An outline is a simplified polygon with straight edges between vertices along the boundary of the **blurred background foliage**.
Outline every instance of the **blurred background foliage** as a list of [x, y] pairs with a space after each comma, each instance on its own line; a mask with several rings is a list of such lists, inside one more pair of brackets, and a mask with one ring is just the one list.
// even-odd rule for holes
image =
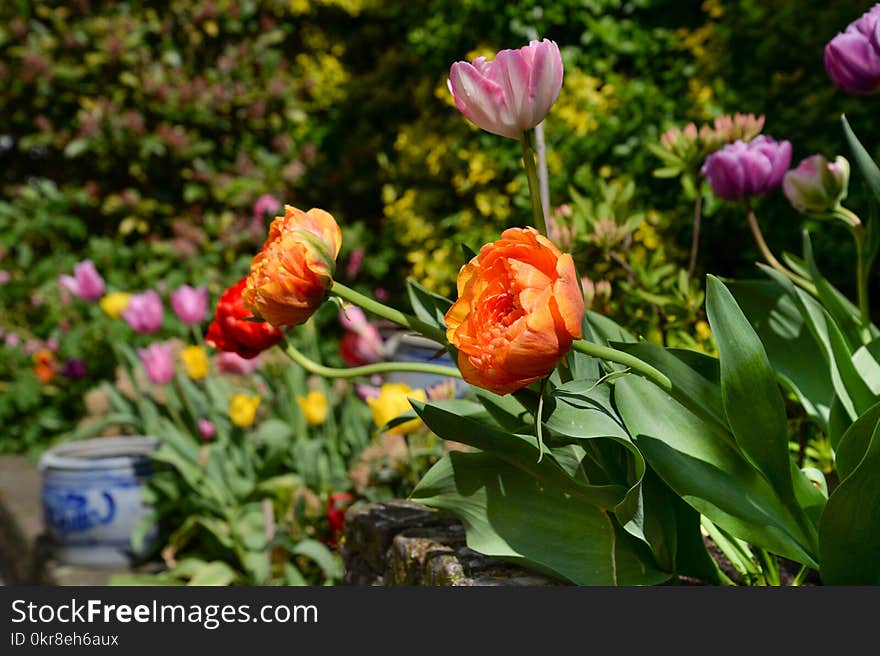
[[[758, 257], [740, 209], [708, 200], [696, 276], [686, 276], [694, 189], [651, 175], [661, 162], [648, 149], [667, 128], [735, 112], [766, 114], [766, 134], [793, 141], [795, 163], [813, 152], [846, 155], [838, 118], [844, 112], [865, 144], [880, 144], [872, 103], [842, 95], [830, 84], [822, 64], [823, 45], [871, 5], [851, 0], [563, 0], [504, 3], [493, 0], [178, 0], [167, 2], [9, 0], [0, 4], [0, 267], [10, 279], [0, 287], [0, 328], [38, 339], [58, 338], [75, 356], [87, 355], [89, 340], [65, 324], [55, 279], [89, 256], [114, 290], [170, 289], [182, 283], [207, 284], [214, 299], [244, 271], [263, 238], [270, 215], [255, 215], [254, 204], [264, 193], [301, 208], [322, 207], [336, 215], [345, 234], [338, 278], [367, 292], [380, 288], [402, 303], [405, 274], [442, 293], [451, 295], [465, 245], [474, 250], [506, 228], [529, 221], [528, 197], [516, 143], [475, 129], [455, 109], [445, 83], [451, 62], [522, 45], [534, 36], [552, 38], [562, 47], [565, 71], [564, 89], [545, 123], [552, 208], [575, 255], [591, 304], [652, 341], [712, 350], [703, 308], [703, 273], [749, 276]], [[775, 251], [799, 251], [801, 220], [778, 193], [757, 207], [768, 240]], [[815, 251], [826, 255], [822, 268], [833, 282], [850, 293], [852, 246], [831, 226], [813, 226]], [[7, 423], [24, 410], [11, 401], [0, 405], [0, 417]], [[867, 203], [857, 180], [849, 206], [865, 210]], [[360, 267], [344, 265], [358, 246], [366, 254]], [[72, 414], [79, 388], [71, 385], [69, 407], [58, 416]], [[8, 384], [17, 374], [10, 358], [1, 378]]]

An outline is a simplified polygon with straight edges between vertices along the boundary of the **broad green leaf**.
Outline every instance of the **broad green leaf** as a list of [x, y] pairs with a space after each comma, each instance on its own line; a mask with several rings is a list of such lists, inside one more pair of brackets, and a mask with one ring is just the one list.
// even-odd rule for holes
[[826, 429], [832, 400], [834, 396], [834, 387], [830, 379], [827, 360], [814, 339], [802, 315], [797, 302], [776, 281], [756, 281], [728, 281], [727, 285], [743, 312], [762, 341], [772, 368], [781, 384], [796, 395], [808, 414], [821, 428]]
[[213, 561], [204, 565], [188, 582], [188, 586], [227, 586], [234, 582], [239, 575], [223, 561]]
[[873, 434], [880, 423], [880, 401], [852, 423], [840, 439], [835, 451], [835, 464], [840, 480], [845, 479], [856, 469], [866, 453]]
[[708, 276], [707, 289], [707, 313], [719, 351], [722, 397], [729, 424], [740, 448], [768, 478], [786, 504], [794, 499], [791, 475], [791, 463], [788, 448], [788, 428], [783, 401], [763, 345], [728, 289], [715, 276]]
[[811, 241], [808, 231], [804, 230], [802, 234], [804, 256], [811, 273], [811, 278], [816, 286], [820, 302], [838, 328], [845, 341], [850, 354], [856, 350], [862, 343], [860, 313], [857, 307], [850, 302], [844, 295], [835, 288], [822, 276], [814, 259]]
[[606, 345], [610, 342], [637, 342], [636, 338], [630, 333], [611, 319], [603, 315], [587, 309], [585, 316], [591, 330], [591, 334], [595, 337], [597, 342]]
[[513, 395], [498, 395], [483, 389], [475, 388], [475, 394], [483, 407], [497, 424], [508, 431], [517, 433], [528, 432], [534, 421], [534, 417], [531, 411]]
[[845, 115], [841, 115], [841, 121], [845, 136], [857, 165], [876, 199], [880, 202], [880, 169], [856, 136], [848, 122]]
[[817, 566], [812, 538], [806, 534], [765, 477], [738, 450], [731, 436], [722, 433], [697, 417], [653, 384], [638, 377], [628, 377], [615, 384], [615, 401], [630, 433], [650, 465], [670, 488], [696, 510], [736, 536], [797, 561]]
[[829, 499], [822, 517], [819, 534], [821, 563], [820, 575], [825, 585], [880, 585], [880, 481], [880, 424], [874, 431], [864, 456], [853, 472], [840, 483]]
[[860, 376], [872, 393], [880, 397], [880, 339], [875, 339], [868, 344], [861, 347], [853, 354], [852, 359], [855, 367]]
[[417, 318], [435, 327], [445, 331], [445, 314], [453, 304], [451, 300], [427, 290], [412, 279], [407, 279], [407, 292], [413, 311]]
[[412, 401], [416, 412], [433, 432], [443, 439], [457, 441], [490, 453], [527, 473], [550, 488], [561, 490], [604, 508], [614, 508], [623, 498], [627, 490], [619, 485], [589, 485], [573, 478], [560, 466], [551, 453], [545, 451], [544, 456], [540, 461], [537, 440], [533, 435], [509, 433], [494, 426], [468, 417], [464, 417], [452, 410], [447, 410], [450, 402], [437, 401], [426, 404]]
[[512, 561], [567, 580], [577, 585], [652, 585], [664, 582], [670, 575], [658, 569], [647, 547], [618, 528], [610, 515], [580, 498], [543, 484], [539, 480], [487, 453], [452, 453], [441, 460], [426, 473], [411, 496], [413, 500], [451, 512], [460, 518], [466, 528], [468, 546], [483, 554]]
[[704, 363], [704, 367], [715, 367], [714, 379], [709, 379], [687, 364], [677, 353], [648, 342], [632, 343], [620, 343], [612, 342], [611, 346], [635, 356], [653, 366], [667, 376], [675, 387], [690, 398], [714, 418], [720, 428], [725, 429], [727, 425], [720, 384], [717, 360], [702, 355], [708, 362]]
[[326, 578], [331, 579], [340, 579], [342, 576], [342, 566], [339, 558], [332, 553], [325, 545], [315, 540], [309, 539], [304, 539], [296, 544], [296, 546], [290, 551], [296, 555], [303, 556], [311, 560], [319, 566]]

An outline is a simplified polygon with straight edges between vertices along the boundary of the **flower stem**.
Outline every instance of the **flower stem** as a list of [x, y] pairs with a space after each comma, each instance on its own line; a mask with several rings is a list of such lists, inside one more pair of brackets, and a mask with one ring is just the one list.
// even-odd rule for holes
[[583, 340], [575, 340], [572, 345], [573, 350], [589, 355], [596, 358], [613, 362], [629, 367], [634, 372], [646, 378], [668, 393], [672, 393], [673, 385], [669, 378], [651, 365], [632, 355], [606, 346]]
[[547, 232], [545, 220], [542, 206], [539, 182], [535, 159], [535, 152], [531, 140], [531, 133], [525, 130], [521, 138], [523, 161], [527, 178], [533, 211], [533, 218], [535, 227], [540, 233], [546, 236]]
[[367, 377], [377, 374], [393, 372], [410, 372], [431, 374], [462, 379], [461, 374], [457, 368], [427, 363], [393, 362], [384, 362], [349, 368], [333, 368], [322, 365], [310, 359], [295, 347], [285, 335], [284, 344], [284, 351], [293, 361], [310, 373], [326, 378], [342, 378]]
[[806, 565], [802, 565], [798, 572], [797, 572], [790, 585], [793, 586], [801, 586], [811, 571], [810, 567]]
[[817, 294], [815, 285], [810, 281], [798, 275], [791, 271], [779, 262], [770, 249], [764, 239], [755, 215], [746, 199], [744, 205], [749, 225], [754, 239], [760, 251], [764, 258], [770, 266], [813, 295]]
[[350, 302], [372, 313], [417, 332], [428, 338], [445, 345], [447, 343], [445, 332], [415, 317], [385, 305], [374, 299], [364, 295], [334, 280], [330, 293], [342, 299]]
[[619, 350], [584, 340], [575, 340], [572, 345], [572, 349], [590, 356], [626, 366], [634, 373], [640, 375], [656, 385], [690, 411], [705, 421], [724, 430], [729, 432], [729, 426], [723, 424], [694, 401], [692, 397], [674, 385], [670, 379], [660, 371], [637, 357]]
[[703, 179], [701, 176], [697, 184], [696, 197], [694, 208], [693, 227], [692, 242], [690, 254], [689, 264], [687, 272], [688, 279], [692, 278], [695, 270], [699, 247], [701, 226], [701, 220], [703, 196]]
[[870, 304], [868, 290], [868, 283], [869, 273], [865, 256], [864, 249], [865, 233], [863, 224], [859, 223], [852, 226], [852, 232], [855, 241], [857, 262], [856, 261], [857, 273], [858, 303], [861, 317], [862, 329], [866, 331], [871, 324], [870, 311]]

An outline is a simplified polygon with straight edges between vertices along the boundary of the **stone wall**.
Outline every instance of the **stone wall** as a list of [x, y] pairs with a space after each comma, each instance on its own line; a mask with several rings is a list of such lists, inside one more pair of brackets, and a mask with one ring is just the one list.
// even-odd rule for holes
[[380, 503], [357, 503], [347, 511], [341, 550], [345, 563], [344, 584], [367, 586], [401, 586], [410, 585], [433, 586], [535, 586], [558, 585], [556, 581], [501, 561], [478, 554], [466, 546], [464, 527], [455, 517], [408, 501], [394, 500]]

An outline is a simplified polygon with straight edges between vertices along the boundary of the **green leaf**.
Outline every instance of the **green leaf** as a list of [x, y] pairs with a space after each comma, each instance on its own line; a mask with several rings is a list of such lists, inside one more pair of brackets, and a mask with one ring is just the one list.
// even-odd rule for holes
[[433, 432], [443, 439], [457, 441], [490, 453], [550, 487], [561, 490], [604, 508], [614, 508], [623, 498], [627, 490], [619, 485], [589, 485], [573, 478], [555, 459], [551, 451], [538, 462], [539, 452], [537, 440], [533, 435], [509, 433], [489, 424], [460, 414], [460, 405], [447, 401], [437, 401], [426, 404], [411, 400], [416, 412]]
[[764, 346], [772, 368], [781, 384], [795, 395], [808, 414], [821, 428], [826, 429], [832, 401], [835, 391], [829, 375], [827, 360], [811, 334], [797, 302], [786, 290], [774, 281], [728, 281], [727, 285]]
[[880, 481], [880, 424], [874, 430], [864, 457], [854, 471], [841, 482], [829, 499], [822, 517], [819, 534], [821, 563], [820, 575], [825, 585], [880, 585]]
[[635, 376], [618, 381], [615, 386], [615, 401], [630, 433], [650, 465], [670, 488], [696, 510], [736, 536], [797, 561], [817, 566], [811, 537], [807, 536], [764, 476], [741, 454], [731, 436], [704, 422], [650, 382]]
[[196, 573], [188, 582], [188, 586], [227, 586], [234, 582], [238, 576], [236, 572], [225, 563], [221, 561], [213, 561], [206, 564], [200, 569]]
[[812, 280], [816, 286], [820, 302], [840, 331], [846, 342], [849, 353], [853, 352], [862, 344], [860, 311], [845, 296], [830, 284], [820, 273], [814, 258], [809, 233], [804, 229], [802, 236], [805, 260], [810, 270]]
[[860, 376], [872, 393], [880, 397], [880, 339], [876, 339], [866, 345], [862, 346], [853, 354], [852, 358], [853, 364]]
[[841, 115], [841, 121], [845, 136], [851, 150], [856, 163], [870, 189], [877, 200], [880, 201], [880, 169], [856, 136], [848, 122], [845, 115]]
[[541, 481], [487, 453], [452, 453], [441, 460], [422, 478], [411, 498], [416, 501], [451, 512], [460, 518], [466, 528], [468, 546], [483, 554], [512, 561], [567, 580], [577, 585], [651, 585], [661, 583], [669, 578], [669, 574], [659, 571], [646, 547], [616, 527], [610, 515], [583, 501]]
[[[611, 342], [611, 346], [635, 356], [653, 366], [667, 376], [675, 387], [701, 407], [715, 419], [720, 428], [726, 429], [727, 423], [721, 392], [719, 366], [716, 359], [691, 351], [673, 351], [648, 342], [632, 343], [623, 343]], [[690, 367], [685, 358], [694, 363], [695, 367]]]
[[611, 342], [637, 342], [636, 338], [630, 333], [611, 319], [605, 316], [587, 309], [585, 316], [589, 326], [592, 336], [597, 337], [596, 341], [605, 345]]
[[342, 566], [339, 558], [332, 553], [325, 545], [315, 540], [310, 539], [306, 539], [297, 543], [295, 547], [291, 550], [292, 554], [303, 556], [315, 562], [321, 569], [325, 577], [332, 580], [339, 580], [342, 576]]
[[417, 318], [443, 331], [446, 329], [445, 318], [446, 313], [452, 305], [452, 301], [440, 295], [430, 292], [413, 280], [407, 279], [407, 292], [413, 311]]
[[767, 477], [784, 502], [794, 501], [788, 442], [788, 428], [783, 401], [763, 345], [728, 289], [716, 277], [709, 275], [707, 283], [707, 313], [719, 351], [722, 397], [729, 424], [740, 448]]
[[880, 404], [879, 402], [852, 423], [840, 439], [835, 451], [835, 464], [840, 480], [846, 479], [857, 468], [867, 451], [873, 434], [880, 423]]

